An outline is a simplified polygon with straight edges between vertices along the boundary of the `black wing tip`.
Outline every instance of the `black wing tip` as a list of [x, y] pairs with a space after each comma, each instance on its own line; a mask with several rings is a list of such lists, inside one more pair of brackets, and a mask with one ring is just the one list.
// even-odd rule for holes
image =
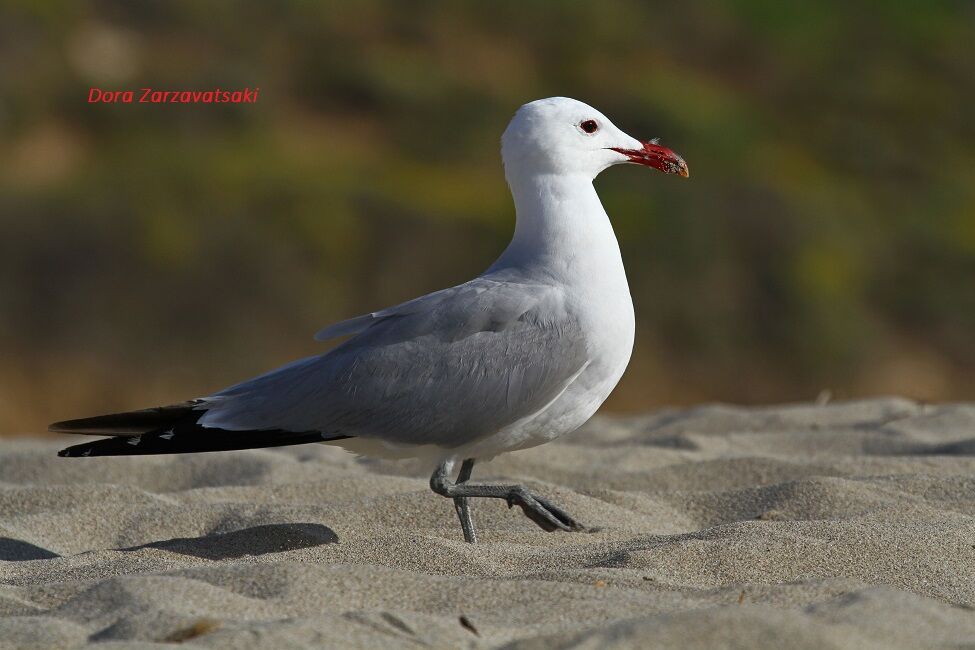
[[181, 421], [195, 422], [206, 410], [201, 405], [202, 400], [191, 400], [182, 403], [152, 408], [55, 422], [48, 426], [48, 431], [58, 433], [102, 435], [138, 435], [155, 429], [168, 427]]
[[209, 429], [193, 424], [181, 429], [150, 432], [145, 434], [125, 436], [114, 436], [72, 446], [58, 451], [58, 457], [124, 456], [196, 453], [256, 449], [341, 440], [350, 437], [343, 435], [329, 435], [316, 431], [294, 432], [282, 430], [259, 430], [231, 431], [213, 428]]
[[57, 457], [86, 457], [92, 455], [92, 450], [91, 443], [86, 443], [88, 444], [76, 445], [62, 449], [57, 452]]
[[53, 423], [49, 425], [47, 430], [50, 432], [61, 433], [73, 433], [78, 431], [80, 427], [78, 424], [84, 420], [67, 420]]

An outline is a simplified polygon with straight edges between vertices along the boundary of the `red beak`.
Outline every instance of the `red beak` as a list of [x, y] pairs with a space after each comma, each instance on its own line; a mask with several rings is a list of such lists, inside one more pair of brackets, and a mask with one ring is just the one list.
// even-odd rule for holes
[[613, 147], [611, 149], [628, 157], [630, 162], [654, 168], [665, 173], [678, 174], [683, 177], [688, 177], [689, 173], [687, 165], [683, 158], [669, 148], [659, 145], [655, 139], [647, 142], [642, 142], [642, 149], [626, 149]]

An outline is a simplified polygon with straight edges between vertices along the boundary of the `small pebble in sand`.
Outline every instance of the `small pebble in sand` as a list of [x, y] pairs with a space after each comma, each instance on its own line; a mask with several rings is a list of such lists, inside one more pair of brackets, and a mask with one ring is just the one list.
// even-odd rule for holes
[[220, 621], [208, 618], [201, 618], [194, 622], [191, 626], [174, 632], [165, 638], [163, 642], [174, 643], [179, 643], [205, 635], [218, 629], [221, 625]]
[[459, 618], [459, 622], [461, 626], [468, 630], [476, 636], [479, 636], [479, 633], [477, 629], [471, 621], [466, 615], [461, 615]]

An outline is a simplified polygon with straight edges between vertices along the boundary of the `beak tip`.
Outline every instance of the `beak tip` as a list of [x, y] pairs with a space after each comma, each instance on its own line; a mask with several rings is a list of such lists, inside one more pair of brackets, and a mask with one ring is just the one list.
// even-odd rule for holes
[[689, 178], [689, 169], [683, 158], [670, 149], [660, 145], [655, 138], [654, 140], [643, 142], [641, 149], [629, 149], [610, 147], [610, 149], [625, 156], [628, 162], [648, 166], [668, 174], [675, 174], [685, 178]]

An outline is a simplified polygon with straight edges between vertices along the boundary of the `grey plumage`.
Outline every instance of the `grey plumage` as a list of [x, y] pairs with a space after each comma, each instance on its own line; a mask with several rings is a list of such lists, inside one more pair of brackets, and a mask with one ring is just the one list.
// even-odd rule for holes
[[205, 398], [206, 413], [200, 423], [225, 429], [278, 428], [293, 431], [319, 430], [328, 434], [381, 439], [392, 444], [433, 444], [448, 448], [467, 444], [537, 411], [558, 396], [588, 361], [581, 329], [566, 311], [562, 289], [535, 281], [520, 281], [509, 271], [502, 277], [488, 275], [392, 308], [339, 323], [323, 331], [329, 337], [352, 333], [354, 337], [324, 355], [307, 358]]

